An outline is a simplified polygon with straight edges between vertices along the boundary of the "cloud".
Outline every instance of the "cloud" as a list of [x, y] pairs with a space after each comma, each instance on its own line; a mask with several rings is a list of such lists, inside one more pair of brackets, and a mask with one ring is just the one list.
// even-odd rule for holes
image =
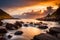
[[19, 7], [23, 6], [27, 6], [37, 3], [33, 1], [33, 2], [29, 0], [0, 0], [0, 7], [17, 7], [21, 6]]
[[[0, 0], [0, 7], [6, 7], [4, 8], [8, 7], [6, 8], [11, 7], [20, 7], [33, 5], [44, 2], [48, 2], [54, 1], [59, 4], [60, 2], [59, 0]], [[44, 4], [45, 4], [46, 3], [44, 3]]]
[[44, 17], [45, 16], [44, 12], [43, 14], [40, 14], [40, 11], [36, 11], [38, 12], [31, 12], [25, 13], [21, 15], [15, 15], [12, 17], [19, 18], [30, 19], [34, 19]]

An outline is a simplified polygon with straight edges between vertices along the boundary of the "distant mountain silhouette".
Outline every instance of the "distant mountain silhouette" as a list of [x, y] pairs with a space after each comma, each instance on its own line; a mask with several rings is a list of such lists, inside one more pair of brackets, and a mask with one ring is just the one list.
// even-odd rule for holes
[[46, 17], [47, 19], [47, 17], [51, 19], [51, 20], [60, 21], [60, 7], [51, 15], [48, 14]]
[[0, 19], [9, 19], [14, 17], [11, 16], [1, 9], [0, 10]]
[[60, 7], [50, 16], [54, 17], [54, 15], [56, 19], [60, 19]]
[[46, 17], [42, 18], [37, 18], [37, 20], [41, 20], [52, 21], [60, 21], [60, 6], [55, 12], [50, 15], [49, 13]]

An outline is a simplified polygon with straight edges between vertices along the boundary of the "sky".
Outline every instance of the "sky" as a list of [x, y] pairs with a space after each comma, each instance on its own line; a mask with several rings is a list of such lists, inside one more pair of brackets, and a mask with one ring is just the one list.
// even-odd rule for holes
[[0, 8], [2, 9], [11, 15], [21, 15], [23, 13], [27, 12], [31, 12], [32, 10], [37, 11], [42, 10], [46, 10], [46, 7], [51, 6], [54, 8], [52, 9], [57, 9], [59, 7], [56, 5], [60, 4], [60, 1], [58, 0], [0, 0]]

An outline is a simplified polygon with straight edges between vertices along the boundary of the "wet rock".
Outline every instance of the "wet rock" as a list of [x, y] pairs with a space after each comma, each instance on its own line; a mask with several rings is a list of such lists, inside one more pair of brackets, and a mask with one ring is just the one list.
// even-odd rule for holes
[[43, 33], [35, 36], [34, 36], [33, 40], [59, 40], [57, 38], [53, 36], [48, 34]]
[[28, 27], [28, 24], [24, 24], [25, 27]]
[[49, 32], [46, 32], [54, 36], [57, 36], [58, 33], [60, 33], [60, 27], [53, 27], [49, 29]]
[[4, 27], [0, 27], [0, 35], [5, 35], [3, 34], [7, 33], [7, 29]]
[[49, 27], [47, 26], [40, 26], [37, 28], [42, 29], [47, 29]]
[[39, 22], [39, 24], [43, 24], [43, 22]]
[[19, 28], [15, 25], [10, 23], [7, 23], [5, 27], [9, 30], [15, 30]]
[[8, 35], [9, 40], [12, 36], [10, 35]]
[[3, 22], [0, 21], [0, 26], [2, 26]]
[[2, 37], [1, 39], [0, 37], [0, 40], [6, 40], [6, 39]]
[[57, 33], [57, 38], [60, 40], [60, 32], [58, 35]]
[[38, 23], [34, 23], [35, 27], [37, 25], [41, 25]]
[[51, 31], [52, 31], [56, 33], [60, 33], [60, 27], [53, 27], [48, 30]]
[[16, 31], [14, 35], [22, 35], [24, 33], [21, 31], [17, 31], [17, 33]]
[[19, 27], [22, 27], [22, 24], [25, 24], [21, 21], [22, 22], [16, 21], [15, 25]]
[[22, 21], [19, 22], [22, 24], [24, 24], [24, 22]]
[[35, 24], [32, 22], [30, 22], [29, 25], [32, 26]]

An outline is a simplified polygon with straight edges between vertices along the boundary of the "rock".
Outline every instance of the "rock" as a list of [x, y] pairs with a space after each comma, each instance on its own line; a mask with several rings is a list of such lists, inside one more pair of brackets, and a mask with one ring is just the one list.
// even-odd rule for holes
[[29, 25], [32, 26], [35, 24], [32, 22], [30, 22]]
[[9, 30], [15, 30], [19, 28], [15, 25], [10, 23], [7, 23], [5, 27]]
[[49, 27], [47, 26], [40, 26], [37, 28], [42, 29], [47, 29]]
[[7, 29], [4, 27], [0, 27], [0, 35], [5, 35], [3, 34], [7, 33]]
[[24, 22], [22, 21], [19, 22], [22, 24], [24, 24]]
[[60, 39], [60, 32], [58, 35], [57, 33], [57, 38]]
[[12, 36], [10, 35], [8, 35], [9, 40]]
[[0, 21], [0, 26], [2, 26], [3, 22]]
[[49, 31], [53, 31], [57, 33], [60, 33], [60, 27], [53, 27], [49, 29]]
[[15, 25], [19, 27], [22, 27], [23, 22], [21, 21], [22, 22], [16, 21]]
[[25, 27], [28, 27], [28, 24], [24, 24]]
[[0, 37], [0, 40], [6, 40], [6, 39], [2, 37], [1, 39]]
[[35, 36], [34, 36], [33, 40], [59, 40], [57, 38], [53, 36], [48, 34], [43, 33]]
[[21, 31], [17, 31], [17, 33], [16, 31], [14, 35], [22, 35], [24, 33]]
[[39, 24], [43, 24], [43, 22], [39, 22]]
[[52, 35], [57, 36], [58, 33], [60, 33], [60, 27], [53, 27], [49, 29], [49, 32], [46, 32]]
[[41, 25], [38, 23], [34, 23], [34, 25]]

